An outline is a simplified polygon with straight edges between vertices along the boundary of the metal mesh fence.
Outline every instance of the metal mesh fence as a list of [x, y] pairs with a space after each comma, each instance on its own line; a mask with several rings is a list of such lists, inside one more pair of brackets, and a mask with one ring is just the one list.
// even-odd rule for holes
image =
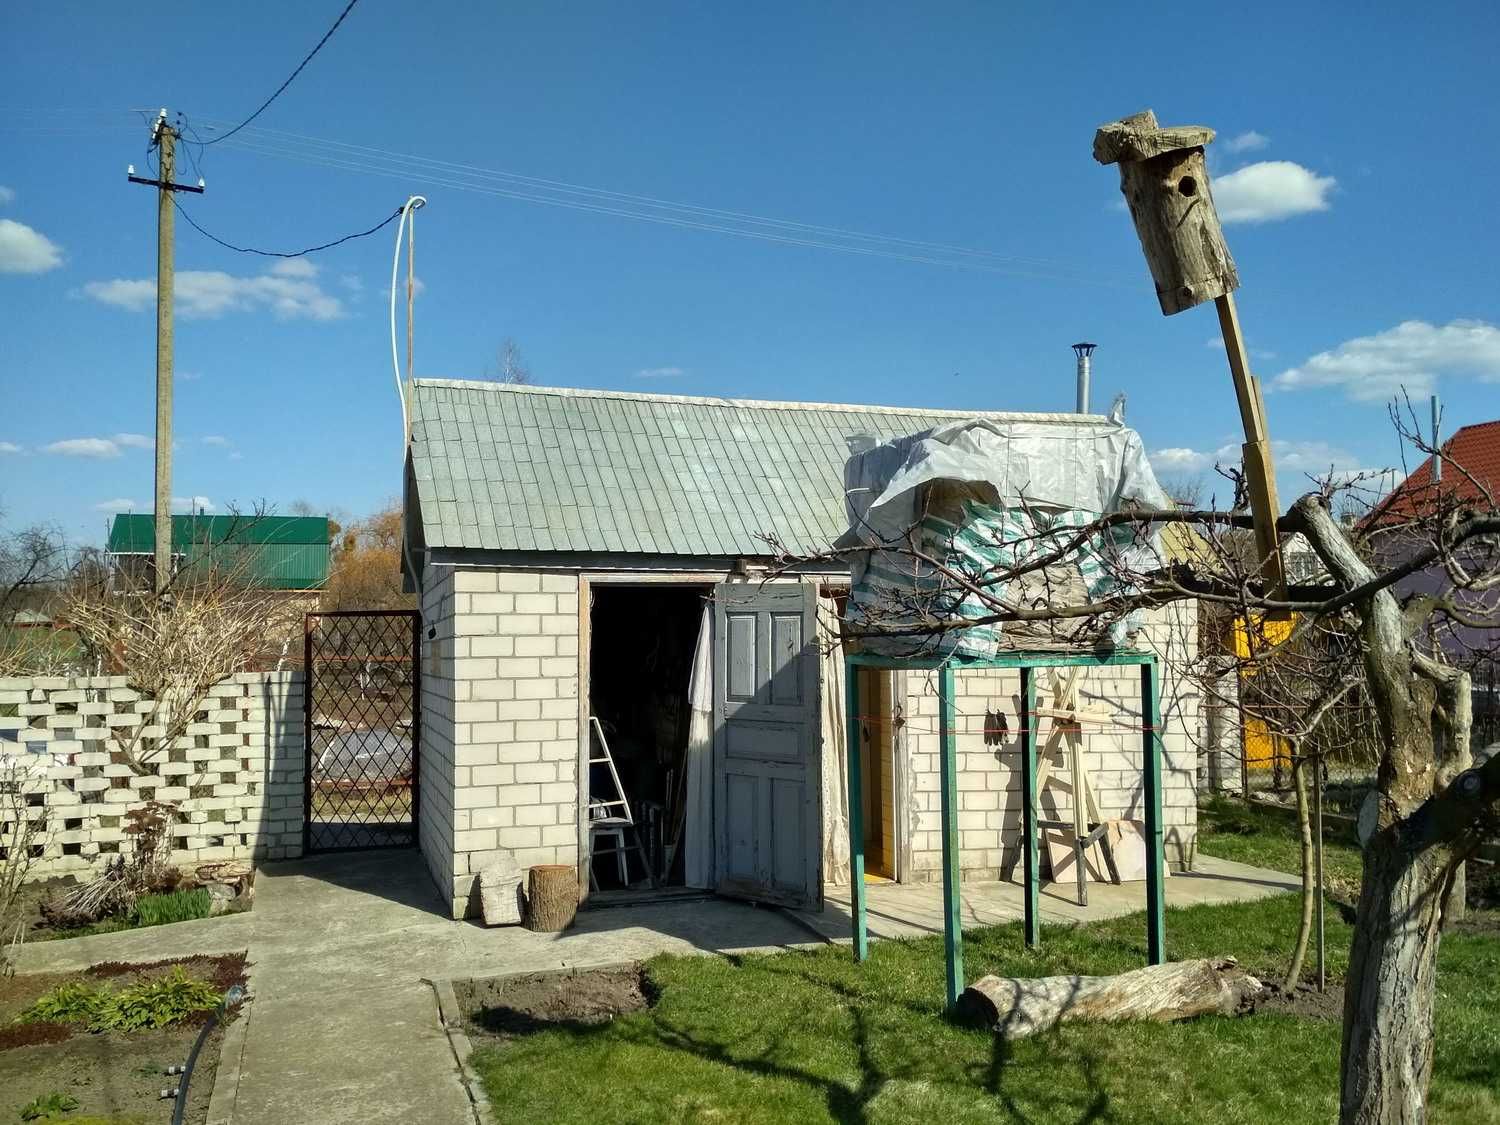
[[415, 839], [417, 728], [417, 615], [409, 611], [357, 611], [308, 615], [306, 627], [307, 723], [306, 847], [309, 852], [412, 845]]

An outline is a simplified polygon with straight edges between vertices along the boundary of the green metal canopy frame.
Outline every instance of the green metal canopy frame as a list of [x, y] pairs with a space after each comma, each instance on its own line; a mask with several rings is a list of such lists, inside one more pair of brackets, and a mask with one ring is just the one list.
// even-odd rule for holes
[[1160, 707], [1157, 655], [1129, 649], [1098, 653], [1015, 652], [984, 659], [952, 657], [893, 657], [845, 651], [846, 717], [851, 896], [854, 957], [859, 962], [868, 958], [868, 944], [861, 770], [858, 735], [860, 704], [857, 667], [893, 670], [937, 670], [939, 679], [941, 804], [947, 1000], [951, 1008], [964, 988], [959, 888], [959, 852], [954, 673], [959, 668], [1014, 668], [1020, 671], [1023, 811], [1024, 927], [1026, 947], [1035, 948], [1040, 942], [1038, 796], [1037, 790], [1036, 670], [1060, 667], [1140, 666], [1143, 723], [1142, 758], [1146, 824], [1146, 887], [1148, 960], [1154, 965], [1165, 961], [1164, 875], [1165, 866], [1162, 818]]

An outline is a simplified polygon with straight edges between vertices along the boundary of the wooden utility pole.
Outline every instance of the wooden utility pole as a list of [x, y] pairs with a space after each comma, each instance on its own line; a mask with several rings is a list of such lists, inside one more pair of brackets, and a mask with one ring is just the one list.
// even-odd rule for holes
[[159, 179], [153, 180], [127, 173], [129, 181], [158, 188], [157, 344], [156, 349], [154, 546], [154, 592], [159, 596], [167, 592], [171, 581], [171, 492], [172, 452], [174, 251], [175, 203], [171, 195], [178, 190], [202, 194], [204, 187], [174, 183], [176, 130], [166, 121], [166, 109], [162, 109], [153, 127], [152, 145], [159, 153]]
[[1240, 284], [1212, 199], [1203, 148], [1215, 138], [1214, 130], [1202, 126], [1160, 127], [1150, 109], [1098, 128], [1093, 143], [1093, 155], [1100, 164], [1119, 164], [1122, 189], [1155, 284], [1161, 311], [1170, 316], [1212, 299], [1215, 304], [1244, 429], [1243, 466], [1264, 586], [1273, 597], [1285, 599], [1285, 579], [1276, 529], [1279, 506], [1260, 382], [1251, 372], [1232, 294]]

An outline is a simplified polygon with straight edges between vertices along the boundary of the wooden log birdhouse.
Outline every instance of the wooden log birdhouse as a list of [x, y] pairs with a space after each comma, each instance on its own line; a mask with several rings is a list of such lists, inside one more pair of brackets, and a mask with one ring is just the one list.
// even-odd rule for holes
[[1215, 131], [1204, 126], [1160, 127], [1152, 111], [1148, 110], [1098, 128], [1093, 143], [1093, 157], [1102, 164], [1119, 163], [1122, 191], [1149, 266], [1163, 315], [1171, 315], [1231, 293], [1240, 283], [1212, 201], [1203, 148], [1215, 138]]

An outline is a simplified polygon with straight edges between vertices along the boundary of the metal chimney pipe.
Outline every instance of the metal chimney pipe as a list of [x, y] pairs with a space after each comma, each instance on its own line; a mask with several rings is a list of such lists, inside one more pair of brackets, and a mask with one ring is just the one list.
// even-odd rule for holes
[[1076, 353], [1077, 387], [1076, 413], [1083, 414], [1089, 413], [1091, 366], [1091, 357], [1097, 345], [1089, 342], [1079, 342], [1071, 346]]
[[1442, 464], [1440, 430], [1441, 409], [1438, 396], [1434, 394], [1430, 399], [1432, 438], [1432, 443], [1434, 450], [1432, 479], [1434, 484], [1442, 483]]

